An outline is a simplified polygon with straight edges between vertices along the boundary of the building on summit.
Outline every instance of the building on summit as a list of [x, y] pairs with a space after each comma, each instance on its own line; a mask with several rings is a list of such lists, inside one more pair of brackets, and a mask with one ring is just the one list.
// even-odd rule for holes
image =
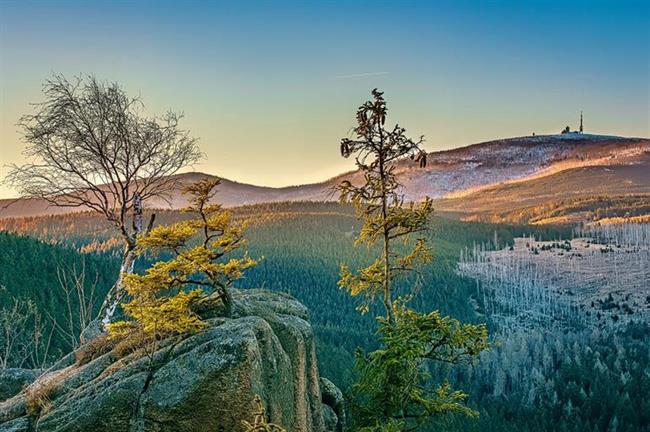
[[580, 123], [579, 130], [577, 131], [571, 131], [569, 126], [567, 125], [561, 132], [561, 134], [575, 133], [582, 134], [584, 130], [583, 123], [583, 113], [581, 110], [580, 115]]

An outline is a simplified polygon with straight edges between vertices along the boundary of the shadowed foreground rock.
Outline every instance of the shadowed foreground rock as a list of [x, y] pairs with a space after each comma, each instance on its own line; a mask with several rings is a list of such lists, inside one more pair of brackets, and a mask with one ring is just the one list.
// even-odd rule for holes
[[[235, 291], [234, 318], [207, 318], [209, 328], [188, 338], [171, 338], [163, 342], [154, 357], [153, 367], [149, 367], [149, 359], [132, 354], [118, 360], [111, 351], [81, 366], [74, 364], [71, 356], [63, 360], [33, 384], [27, 390], [0, 404], [0, 432], [26, 432], [126, 432], [145, 431], [168, 432], [196, 432], [241, 431], [241, 419], [250, 419], [254, 394], [259, 394], [265, 402], [269, 419], [291, 432], [341, 430], [342, 421], [331, 415], [340, 412], [335, 390], [329, 387], [324, 398], [321, 394], [313, 333], [305, 307], [287, 295], [258, 290]], [[35, 394], [46, 396], [34, 407]]]
[[0, 370], [0, 401], [7, 399], [19, 393], [23, 387], [31, 383], [44, 371], [38, 370], [15, 368], [10, 368], [8, 369]]

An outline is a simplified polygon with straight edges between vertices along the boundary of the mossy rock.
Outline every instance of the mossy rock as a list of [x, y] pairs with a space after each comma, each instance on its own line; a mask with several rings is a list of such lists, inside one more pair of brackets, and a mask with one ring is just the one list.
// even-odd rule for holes
[[207, 318], [208, 328], [187, 338], [171, 338], [163, 342], [152, 360], [133, 354], [119, 360], [110, 352], [80, 366], [61, 363], [62, 369], [49, 372], [59, 374], [60, 379], [49, 406], [36, 417], [26, 415], [24, 394], [20, 394], [0, 405], [0, 432], [136, 432], [140, 431], [171, 432], [189, 432], [242, 431], [242, 420], [250, 420], [255, 394], [263, 399], [269, 420], [293, 432], [318, 432], [326, 430], [324, 412], [330, 424], [335, 424], [332, 415], [337, 407], [323, 406], [315, 349], [315, 342], [306, 308], [294, 299], [284, 294], [258, 290], [243, 290], [234, 292], [233, 318]]

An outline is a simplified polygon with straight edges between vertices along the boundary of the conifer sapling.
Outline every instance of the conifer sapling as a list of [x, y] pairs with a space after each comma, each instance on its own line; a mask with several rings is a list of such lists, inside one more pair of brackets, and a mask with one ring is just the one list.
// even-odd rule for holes
[[158, 261], [143, 274], [125, 274], [125, 288], [131, 300], [122, 306], [128, 319], [109, 324], [109, 336], [135, 338], [154, 345], [161, 338], [171, 335], [195, 332], [204, 328], [204, 323], [192, 308], [203, 299], [206, 292], [215, 295], [222, 302], [224, 315], [230, 315], [232, 307], [231, 283], [242, 277], [244, 271], [257, 263], [246, 254], [242, 257], [228, 257], [246, 243], [243, 234], [247, 224], [233, 221], [230, 213], [217, 204], [210, 204], [220, 180], [204, 179], [187, 187], [186, 192], [190, 195], [189, 206], [183, 211], [198, 214], [197, 218], [183, 221], [170, 225], [157, 227], [137, 240], [137, 253], [170, 253], [174, 257], [167, 261]]

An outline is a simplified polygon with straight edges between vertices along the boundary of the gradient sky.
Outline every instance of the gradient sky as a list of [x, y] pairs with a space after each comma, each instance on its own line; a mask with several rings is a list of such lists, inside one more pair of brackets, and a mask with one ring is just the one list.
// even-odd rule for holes
[[[150, 113], [159, 113], [170, 108], [186, 113], [185, 127], [198, 137], [207, 158], [194, 168], [243, 182], [277, 186], [324, 180], [353, 166], [338, 155], [338, 141], [353, 127], [356, 107], [367, 98], [373, 86], [384, 90], [389, 104], [389, 123], [397, 121], [413, 136], [426, 135], [428, 151], [445, 149], [496, 138], [558, 132], [566, 125], [577, 126], [580, 109], [584, 111], [586, 132], [650, 137], [650, 1], [486, 1], [250, 2], [10, 1], [0, 1], [0, 178], [6, 173], [5, 163], [21, 163], [23, 145], [16, 123], [21, 114], [32, 112], [29, 103], [41, 101], [41, 84], [53, 71], [66, 74], [93, 73], [99, 78], [120, 82], [128, 92], [141, 95]], [[15, 195], [5, 186], [0, 186], [0, 198]]]

